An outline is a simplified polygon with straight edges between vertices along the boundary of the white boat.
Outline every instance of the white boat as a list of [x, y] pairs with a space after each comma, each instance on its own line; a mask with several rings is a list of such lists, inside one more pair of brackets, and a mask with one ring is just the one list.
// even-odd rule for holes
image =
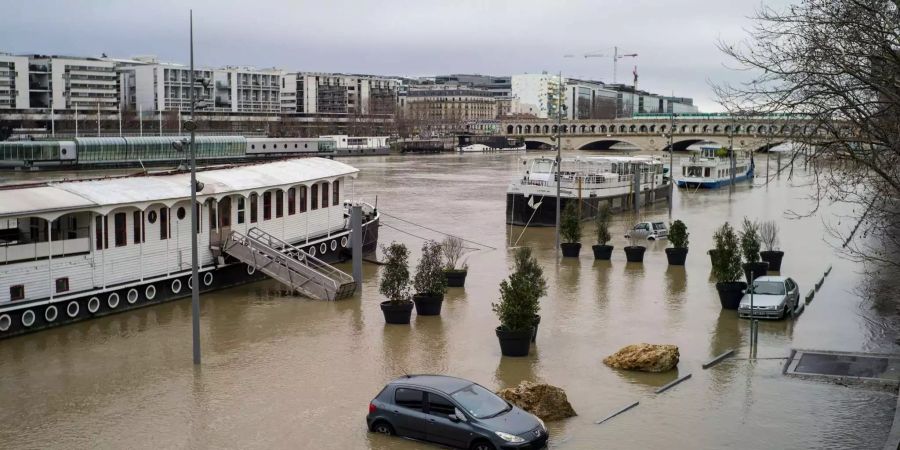
[[[695, 150], [690, 150], [695, 153], [687, 161], [682, 164], [681, 171], [676, 181], [678, 187], [699, 188], [707, 188], [712, 189], [752, 178], [754, 171], [754, 162], [749, 152], [742, 150], [729, 150], [719, 146], [709, 145], [704, 145]], [[732, 180], [732, 171], [735, 175]]]
[[[663, 163], [658, 157], [646, 156], [594, 156], [590, 157], [565, 158], [561, 161], [560, 208], [564, 209], [569, 202], [577, 202], [581, 207], [582, 220], [594, 217], [602, 204], [606, 203], [614, 210], [627, 208], [635, 193], [636, 186], [642, 197], [642, 202], [663, 200], [669, 197], [669, 185], [663, 171]], [[523, 160], [524, 173], [510, 184], [507, 191], [506, 211], [507, 223], [522, 226], [556, 226], [556, 158], [540, 157]]]
[[[190, 295], [191, 281], [190, 173], [183, 172], [6, 186], [0, 188], [0, 338], [162, 302]], [[321, 158], [300, 158], [275, 162], [198, 171], [198, 239], [201, 288], [204, 292], [262, 279], [267, 275], [287, 284], [294, 291], [315, 297], [333, 299], [346, 293], [353, 279], [327, 264], [344, 258], [351, 247], [346, 199], [358, 170], [344, 163]], [[363, 250], [372, 251], [377, 243], [379, 218], [377, 212], [369, 206], [364, 208]]]
[[526, 147], [525, 142], [518, 139], [501, 136], [479, 135], [464, 134], [457, 137], [458, 141], [456, 150], [463, 153], [474, 152], [493, 152], [516, 151], [525, 151]]

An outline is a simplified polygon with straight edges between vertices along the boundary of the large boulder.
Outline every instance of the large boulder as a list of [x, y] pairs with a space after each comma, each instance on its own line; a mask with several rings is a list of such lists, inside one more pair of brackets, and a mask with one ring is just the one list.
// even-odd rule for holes
[[626, 346], [603, 360], [605, 364], [613, 368], [651, 372], [664, 372], [674, 369], [677, 365], [679, 361], [679, 350], [677, 346], [673, 345], [664, 345], [641, 343]]
[[559, 420], [577, 415], [568, 400], [565, 391], [561, 388], [546, 384], [539, 384], [528, 381], [522, 381], [518, 386], [501, 390], [497, 394], [509, 402], [533, 414], [546, 421]]

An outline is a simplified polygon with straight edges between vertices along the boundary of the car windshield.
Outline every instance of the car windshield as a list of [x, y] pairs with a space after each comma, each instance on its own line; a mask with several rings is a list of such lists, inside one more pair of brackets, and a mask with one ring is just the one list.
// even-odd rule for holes
[[452, 394], [451, 397], [469, 414], [475, 418], [481, 419], [495, 416], [509, 409], [509, 405], [502, 399], [493, 393], [477, 384], [473, 384]]
[[658, 223], [653, 223], [653, 226], [655, 230], [663, 230], [666, 228], [664, 223], [660, 222], [656, 222]]
[[785, 295], [785, 288], [783, 282], [777, 281], [755, 281], [752, 288], [752, 293], [756, 294], [765, 295]]

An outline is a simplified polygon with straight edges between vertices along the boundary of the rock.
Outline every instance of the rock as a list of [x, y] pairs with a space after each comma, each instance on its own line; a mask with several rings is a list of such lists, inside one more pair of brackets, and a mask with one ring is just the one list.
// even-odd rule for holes
[[546, 421], [559, 420], [577, 415], [568, 400], [565, 391], [561, 388], [546, 384], [539, 384], [528, 381], [522, 381], [517, 387], [503, 389], [496, 394], [513, 404], [533, 414]]
[[614, 368], [652, 372], [664, 372], [674, 369], [677, 365], [679, 361], [679, 350], [677, 346], [673, 345], [662, 345], [642, 343], [624, 347], [615, 353], [607, 357], [603, 360], [604, 364]]

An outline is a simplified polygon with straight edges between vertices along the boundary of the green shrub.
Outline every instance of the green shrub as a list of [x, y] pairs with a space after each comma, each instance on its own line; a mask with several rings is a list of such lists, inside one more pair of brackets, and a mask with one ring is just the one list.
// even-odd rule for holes
[[759, 225], [756, 221], [751, 221], [745, 217], [743, 221], [742, 228], [740, 235], [740, 242], [741, 252], [746, 263], [754, 263], [760, 261], [760, 256], [759, 254], [761, 246], [759, 231]]
[[530, 248], [523, 247], [516, 250], [515, 257], [515, 269], [508, 279], [500, 282], [500, 303], [492, 303], [492, 308], [499, 318], [502, 329], [509, 331], [521, 331], [531, 329], [534, 325], [534, 316], [540, 311], [539, 298], [546, 294], [547, 289], [543, 271], [534, 257]]
[[414, 287], [417, 294], [441, 295], [446, 292], [446, 279], [443, 269], [442, 249], [441, 245], [433, 241], [426, 241], [422, 247], [422, 255], [417, 266], [416, 272], [413, 282]]
[[390, 246], [381, 246], [384, 253], [385, 263], [381, 276], [379, 291], [383, 295], [393, 304], [409, 303], [409, 291], [410, 277], [408, 265], [409, 252], [406, 246], [402, 243], [392, 242]]
[[668, 239], [674, 248], [687, 248], [689, 241], [688, 239], [689, 235], [685, 224], [680, 220], [676, 219], [674, 222], [670, 223], [668, 237]]
[[564, 209], [560, 221], [560, 232], [563, 242], [570, 243], [575, 243], [579, 242], [581, 238], [582, 228], [578, 207], [575, 202], [569, 202]]
[[743, 275], [741, 262], [738, 236], [727, 221], [714, 234], [715, 250], [712, 254], [712, 265], [713, 275], [716, 280], [721, 283], [739, 281]]
[[608, 203], [604, 203], [600, 208], [595, 219], [597, 230], [596, 240], [598, 245], [606, 245], [611, 239], [609, 231], [609, 224], [611, 213]]

